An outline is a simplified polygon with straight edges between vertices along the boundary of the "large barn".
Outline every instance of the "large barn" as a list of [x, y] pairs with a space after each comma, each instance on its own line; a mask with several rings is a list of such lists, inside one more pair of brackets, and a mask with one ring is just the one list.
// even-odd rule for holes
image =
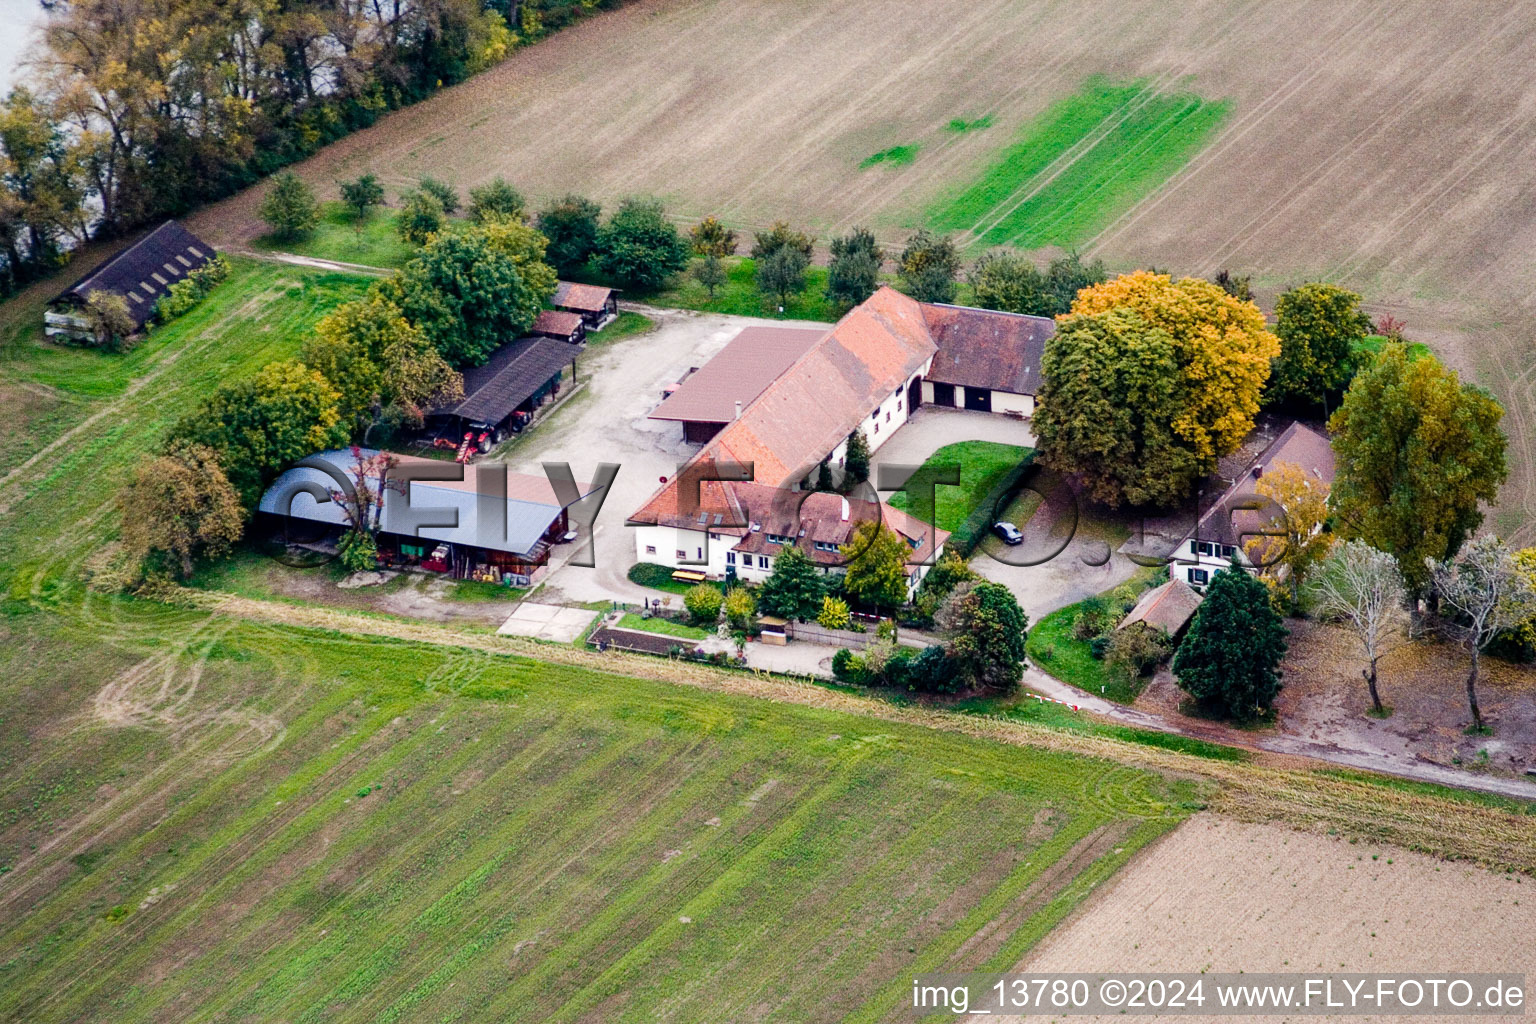
[[157, 301], [191, 271], [211, 262], [216, 256], [215, 250], [174, 220], [168, 220], [150, 233], [93, 269], [53, 299], [45, 316], [45, 334], [84, 338], [91, 334], [90, 322], [81, 313], [93, 291], [100, 291], [123, 297], [136, 328], [142, 328], [153, 315]]

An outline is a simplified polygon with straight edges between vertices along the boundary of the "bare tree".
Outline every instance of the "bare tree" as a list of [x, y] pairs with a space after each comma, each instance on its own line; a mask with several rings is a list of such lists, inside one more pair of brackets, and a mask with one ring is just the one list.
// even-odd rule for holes
[[1509, 549], [1494, 536], [1484, 535], [1465, 547], [1458, 557], [1448, 563], [1426, 558], [1432, 590], [1440, 598], [1443, 631], [1466, 645], [1471, 659], [1471, 666], [1466, 685], [1473, 730], [1483, 731], [1484, 725], [1476, 695], [1481, 652], [1499, 634], [1536, 614], [1536, 590], [1527, 574], [1517, 566]]
[[1319, 616], [1339, 621], [1354, 635], [1368, 664], [1360, 672], [1366, 682], [1374, 711], [1381, 715], [1385, 710], [1378, 691], [1378, 665], [1381, 658], [1392, 649], [1407, 641], [1407, 616], [1404, 606], [1405, 588], [1394, 557], [1357, 539], [1337, 545], [1308, 583], [1316, 602]]

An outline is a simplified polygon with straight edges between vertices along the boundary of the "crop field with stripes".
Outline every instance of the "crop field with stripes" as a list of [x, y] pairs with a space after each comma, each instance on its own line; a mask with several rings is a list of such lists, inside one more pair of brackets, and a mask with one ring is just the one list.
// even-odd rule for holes
[[1103, 878], [1190, 812], [1197, 787], [1096, 759], [1008, 748], [920, 729], [487, 654], [236, 624], [222, 617], [92, 601], [87, 620], [48, 610], [1, 618], [0, 831], [0, 1019], [41, 1021], [882, 1020], [897, 1007], [911, 969], [1010, 967]]
[[1228, 111], [1228, 104], [1185, 93], [1162, 94], [1145, 82], [1121, 84], [1094, 77], [1077, 92], [1053, 105], [1021, 130], [1015, 140], [992, 160], [980, 180], [935, 206], [927, 221], [936, 231], [957, 232], [965, 242], [1033, 249], [1051, 246], [1069, 249], [1088, 239], [1171, 177], [1207, 142]]

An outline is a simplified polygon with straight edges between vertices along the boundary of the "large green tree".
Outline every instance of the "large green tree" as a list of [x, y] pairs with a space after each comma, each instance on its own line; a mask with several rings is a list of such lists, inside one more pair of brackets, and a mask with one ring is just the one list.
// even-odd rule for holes
[[945, 303], [954, 301], [956, 291], [956, 278], [961, 268], [961, 260], [955, 244], [951, 238], [921, 229], [909, 237], [900, 257], [899, 274], [903, 289], [913, 298], [923, 302]]
[[1330, 495], [1338, 532], [1396, 556], [1411, 595], [1421, 595], [1429, 578], [1425, 559], [1445, 560], [1454, 556], [1469, 533], [1482, 523], [1482, 503], [1492, 503], [1507, 476], [1505, 436], [1500, 427], [1503, 410], [1486, 390], [1460, 381], [1459, 376], [1430, 355], [1410, 360], [1405, 345], [1391, 342], [1355, 377], [1329, 424], [1338, 470]]
[[601, 209], [599, 204], [583, 196], [570, 194], [556, 200], [538, 214], [537, 227], [548, 239], [547, 258], [558, 274], [565, 275], [581, 270], [596, 249]]
[[549, 294], [520, 270], [513, 256], [495, 246], [481, 231], [436, 235], [398, 275], [380, 284], [380, 294], [400, 309], [408, 322], [417, 327], [452, 366], [459, 367], [480, 365], [501, 345], [521, 335], [532, 325]]
[[879, 521], [871, 520], [858, 524], [849, 542], [839, 549], [847, 565], [843, 585], [846, 593], [858, 599], [881, 608], [897, 608], [907, 601], [907, 561], [913, 551], [905, 540]]
[[1372, 330], [1369, 318], [1359, 309], [1360, 295], [1328, 283], [1308, 283], [1284, 292], [1276, 302], [1276, 332], [1281, 342], [1279, 357], [1274, 361], [1266, 397], [1272, 402], [1291, 399], [1320, 404], [1328, 395], [1335, 395], [1346, 387], [1353, 372], [1356, 347]]
[[596, 262], [600, 270], [627, 287], [643, 290], [659, 289], [670, 278], [687, 266], [691, 250], [689, 244], [666, 218], [660, 201], [630, 197], [623, 200], [600, 231], [597, 243]]
[[317, 322], [314, 336], [306, 342], [301, 352], [304, 363], [322, 373], [338, 393], [338, 410], [349, 429], [360, 431], [391, 406], [410, 420], [417, 420], [424, 408], [462, 395], [462, 379], [418, 329], [407, 322], [398, 307], [376, 292], [364, 299], [344, 304]]
[[1174, 426], [1186, 410], [1186, 385], [1173, 339], [1132, 310], [1114, 309], [1101, 313], [1063, 318], [1045, 350], [1042, 362], [1043, 385], [1037, 397], [1034, 427], [1041, 459], [1048, 467], [1079, 480], [1094, 500], [1109, 505], [1172, 505], [1186, 496], [1205, 466]]
[[765, 614], [804, 621], [817, 618], [826, 591], [820, 573], [810, 557], [797, 547], [788, 545], [774, 558], [774, 570], [758, 591], [759, 607]]
[[951, 664], [970, 685], [987, 689], [1008, 691], [1016, 687], [1022, 678], [1028, 621], [1012, 592], [1005, 585], [983, 581], [966, 581], [955, 587], [935, 616], [935, 621], [945, 638], [944, 646]]
[[265, 365], [255, 376], [223, 384], [172, 429], [168, 451], [183, 445], [199, 445], [212, 450], [247, 510], [254, 508], [263, 489], [282, 471], [310, 454], [344, 445], [348, 439], [348, 426], [342, 421], [338, 405], [339, 394], [319, 372], [294, 359]]
[[1237, 720], [1247, 721], [1268, 713], [1282, 686], [1280, 664], [1287, 650], [1286, 629], [1271, 602], [1267, 586], [1235, 564], [1216, 573], [1171, 665], [1181, 687], [1197, 700]]

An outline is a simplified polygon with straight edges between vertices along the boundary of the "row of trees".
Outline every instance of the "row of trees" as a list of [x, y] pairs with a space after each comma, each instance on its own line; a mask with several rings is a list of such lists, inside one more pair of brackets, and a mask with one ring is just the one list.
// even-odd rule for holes
[[202, 0], [80, 0], [48, 6], [43, 48], [33, 64], [38, 89], [12, 91], [0, 115], [0, 288], [10, 289], [51, 270], [91, 230], [110, 236], [242, 188], [378, 117], [502, 60], [519, 42], [535, 38], [590, 8], [614, 2], [427, 0], [339, 4], [314, 0], [231, 5]]
[[[902, 291], [923, 302], [954, 302], [965, 265], [953, 240], [922, 229], [910, 235], [900, 253], [889, 255], [868, 228], [858, 227], [829, 241], [830, 256], [825, 296], [834, 303], [848, 308], [867, 299], [877, 289], [888, 258], [894, 258]], [[1046, 316], [1067, 312], [1078, 290], [1106, 280], [1102, 262], [1084, 262], [1076, 253], [1053, 261], [1043, 271], [1029, 258], [1001, 249], [981, 256], [965, 276], [972, 289], [972, 302], [984, 308]], [[750, 255], [754, 262], [755, 283], [762, 294], [776, 298], [781, 306], [804, 289], [816, 242], [816, 237], [779, 220], [765, 231], [755, 233]], [[737, 234], [712, 216], [701, 220], [688, 234], [692, 255], [699, 258], [692, 273], [711, 295], [728, 279], [722, 260], [738, 252]]]

